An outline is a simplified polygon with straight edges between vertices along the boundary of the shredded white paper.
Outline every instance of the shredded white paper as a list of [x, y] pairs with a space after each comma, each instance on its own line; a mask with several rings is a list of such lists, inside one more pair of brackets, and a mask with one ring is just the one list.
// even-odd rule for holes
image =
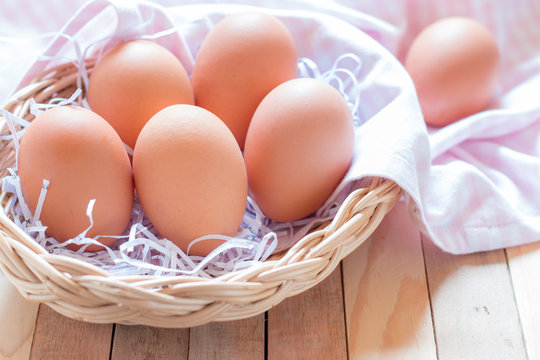
[[[34, 238], [43, 248], [52, 253], [79, 259], [99, 267], [115, 275], [184, 275], [211, 278], [250, 266], [255, 263], [264, 261], [272, 254], [290, 247], [314, 228], [332, 219], [336, 213], [347, 192], [339, 193], [333, 202], [326, 205], [307, 218], [288, 223], [278, 223], [267, 219], [252, 198], [248, 197], [247, 205], [242, 224], [236, 236], [210, 235], [195, 239], [191, 244], [209, 239], [222, 239], [226, 241], [205, 257], [189, 256], [172, 242], [161, 237], [145, 215], [136, 195], [129, 225], [122, 236], [101, 235], [90, 239], [86, 235], [93, 225], [92, 212], [96, 199], [90, 200], [87, 209], [89, 224], [79, 235], [61, 244], [53, 238], [47, 236], [46, 227], [40, 221], [41, 210], [46, 200], [49, 179], [44, 179], [36, 211], [33, 215], [24, 199], [18, 175], [16, 162], [15, 167], [7, 170], [11, 173], [2, 180], [2, 190], [13, 195], [13, 200], [8, 209], [14, 223]], [[360, 58], [353, 54], [347, 53], [337, 58], [331, 69], [321, 72], [313, 60], [306, 58], [298, 59], [299, 76], [317, 78], [329, 83], [338, 89], [347, 102], [353, 115], [355, 127], [360, 126], [363, 122], [358, 115], [360, 87], [357, 80], [362, 64]], [[12, 134], [0, 137], [0, 141], [12, 141], [18, 158], [19, 141], [29, 123], [3, 109], [2, 113]], [[80, 98], [82, 89], [78, 89], [69, 99], [54, 98], [47, 104], [32, 103], [29, 111], [36, 116], [48, 108], [76, 103], [81, 106], [88, 107], [86, 100]], [[77, 57], [74, 62], [79, 68], [78, 86], [87, 89], [88, 75], [83, 64], [90, 47], [113, 38], [109, 37], [92, 44], [82, 51], [74, 38], [69, 38], [75, 45]], [[111, 248], [99, 243], [99, 237], [117, 237], [119, 239]], [[152, 35], [144, 35], [139, 38], [152, 39], [173, 33], [178, 28], [174, 28]], [[103, 246], [104, 250], [93, 253], [84, 251], [91, 243]], [[83, 245], [77, 252], [67, 248], [68, 244]], [[15, 131], [15, 125], [22, 127], [19, 131]], [[132, 149], [126, 146], [126, 150], [132, 153]]]

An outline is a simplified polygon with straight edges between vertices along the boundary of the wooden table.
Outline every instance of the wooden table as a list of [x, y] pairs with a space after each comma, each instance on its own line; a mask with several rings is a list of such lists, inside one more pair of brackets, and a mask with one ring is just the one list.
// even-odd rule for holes
[[287, 359], [376, 359], [540, 359], [540, 243], [501, 250], [462, 256], [443, 253], [417, 231], [407, 218], [403, 204], [398, 204], [368, 241], [344, 260], [339, 268], [320, 285], [301, 295], [288, 299], [266, 313], [246, 320], [211, 324], [194, 328], [173, 330], [134, 326], [89, 324], [68, 319], [43, 306], [23, 300], [13, 287], [0, 274], [0, 359]]

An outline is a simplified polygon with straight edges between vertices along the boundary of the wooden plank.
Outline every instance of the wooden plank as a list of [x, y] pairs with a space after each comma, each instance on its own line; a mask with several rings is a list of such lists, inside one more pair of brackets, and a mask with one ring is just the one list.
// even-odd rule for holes
[[24, 299], [0, 271], [0, 359], [13, 360], [17, 360], [28, 359], [30, 353], [34, 330], [39, 304]]
[[121, 360], [158, 359], [162, 360], [173, 359], [177, 360], [188, 359], [189, 337], [189, 329], [168, 329], [156, 328], [145, 326], [136, 326], [116, 325], [114, 336], [111, 360]]
[[540, 242], [506, 249], [511, 277], [513, 285], [516, 302], [518, 307], [525, 345], [529, 359], [540, 359], [540, 252]]
[[436, 350], [425, 273], [420, 233], [409, 220], [404, 203], [398, 203], [394, 209], [388, 214], [369, 240], [343, 260], [343, 281], [350, 359], [436, 359]]
[[264, 314], [247, 319], [229, 322], [216, 322], [197, 327], [191, 328], [190, 333], [189, 360], [235, 359], [242, 359], [251, 360], [264, 359], [265, 346], [264, 341], [265, 335]]
[[341, 272], [339, 266], [331, 275], [315, 287], [299, 295], [287, 299], [277, 306], [268, 311], [268, 321], [267, 340], [268, 344], [267, 355], [268, 360], [281, 359], [329, 359], [338, 360], [347, 358], [346, 343], [341, 277]]
[[526, 359], [526, 352], [524, 347], [520, 324], [504, 250], [486, 252], [457, 256], [443, 252], [427, 239], [423, 239], [428, 282], [432, 303], [432, 307], [439, 359], [443, 360], [448, 359]]
[[112, 325], [94, 324], [73, 320], [59, 314], [45, 305], [41, 305], [38, 314], [32, 347], [30, 355], [30, 359], [68, 359], [72, 360], [81, 359], [96, 360], [105, 359], [109, 359], [112, 334]]

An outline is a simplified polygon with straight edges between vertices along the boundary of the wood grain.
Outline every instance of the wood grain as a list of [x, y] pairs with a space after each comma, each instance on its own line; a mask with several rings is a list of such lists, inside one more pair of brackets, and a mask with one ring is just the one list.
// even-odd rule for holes
[[340, 267], [338, 268], [317, 286], [299, 295], [287, 299], [274, 308], [268, 311], [268, 328], [267, 332], [268, 350], [268, 360], [281, 359], [293, 360], [298, 359], [329, 359], [338, 360], [347, 358], [346, 342], [341, 277]]
[[431, 296], [439, 359], [506, 359], [527, 359], [522, 337], [518, 313], [514, 299], [513, 290], [504, 252], [501, 250], [457, 256], [443, 252], [427, 239], [423, 240], [429, 289]]
[[28, 359], [30, 353], [34, 330], [39, 304], [24, 299], [4, 276], [0, 271], [0, 359], [11, 360], [19, 360]]
[[264, 341], [265, 337], [264, 314], [247, 319], [229, 322], [216, 322], [197, 327], [190, 328], [189, 360], [199, 360], [226, 359], [230, 360], [241, 359], [251, 360], [264, 359], [265, 349], [265, 345]]
[[32, 347], [30, 355], [30, 359], [68, 359], [72, 360], [81, 359], [96, 360], [109, 359], [112, 333], [112, 325], [104, 325], [87, 323], [70, 319], [59, 314], [45, 305], [41, 305], [39, 311], [37, 319]]
[[136, 326], [116, 325], [114, 335], [111, 360], [129, 360], [158, 359], [162, 360], [173, 359], [177, 360], [188, 359], [189, 339], [189, 329], [170, 329], [156, 328], [145, 326]]
[[506, 249], [516, 302], [518, 306], [523, 335], [529, 360], [530, 359], [540, 359], [540, 257], [540, 242]]
[[343, 260], [343, 279], [350, 359], [436, 359], [436, 352], [425, 274], [420, 233], [409, 220], [404, 204], [399, 203], [385, 218], [369, 240]]

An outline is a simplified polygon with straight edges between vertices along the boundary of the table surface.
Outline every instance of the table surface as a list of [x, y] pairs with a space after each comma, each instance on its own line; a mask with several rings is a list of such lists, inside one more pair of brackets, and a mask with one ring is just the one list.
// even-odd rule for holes
[[387, 217], [368, 241], [342, 261], [341, 266], [319, 285], [304, 293], [286, 300], [264, 314], [240, 321], [217, 323], [186, 329], [161, 329], [142, 326], [98, 325], [71, 320], [58, 314], [49, 308], [23, 299], [4, 277], [0, 278], [0, 359], [302, 359], [369, 359], [373, 358], [416, 359], [540, 359], [540, 277], [540, 243], [488, 252], [457, 256], [442, 252], [418, 232], [408, 219], [404, 205], [400, 203]]

